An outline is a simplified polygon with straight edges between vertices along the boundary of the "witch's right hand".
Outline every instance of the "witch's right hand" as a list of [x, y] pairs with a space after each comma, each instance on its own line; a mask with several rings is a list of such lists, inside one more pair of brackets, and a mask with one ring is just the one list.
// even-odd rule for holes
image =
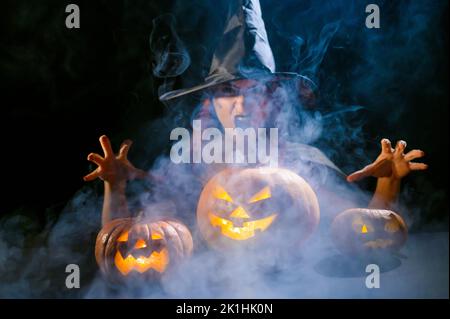
[[148, 174], [144, 171], [136, 168], [131, 164], [127, 158], [127, 154], [132, 143], [131, 139], [123, 142], [117, 155], [113, 152], [110, 141], [106, 135], [102, 135], [99, 140], [105, 156], [103, 157], [96, 153], [90, 153], [86, 159], [98, 165], [96, 169], [84, 177], [84, 181], [91, 181], [99, 178], [113, 185], [124, 183], [129, 180], [132, 180], [136, 178], [146, 178]]

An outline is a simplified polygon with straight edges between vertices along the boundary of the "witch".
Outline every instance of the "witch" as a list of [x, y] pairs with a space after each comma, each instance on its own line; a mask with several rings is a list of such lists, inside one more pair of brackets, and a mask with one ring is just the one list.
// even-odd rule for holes
[[[406, 153], [406, 141], [400, 140], [393, 146], [387, 137], [380, 141], [380, 154], [374, 161], [363, 168], [347, 176], [320, 150], [301, 140], [290, 141], [301, 123], [295, 116], [300, 116], [313, 108], [317, 87], [309, 78], [295, 73], [275, 71], [275, 63], [262, 17], [259, 0], [236, 0], [230, 2], [225, 28], [220, 41], [214, 53], [209, 73], [202, 83], [194, 87], [170, 91], [159, 96], [160, 100], [169, 105], [186, 96], [195, 96], [200, 102], [192, 118], [201, 119], [208, 127], [226, 128], [247, 127], [259, 128], [264, 127], [277, 127], [280, 131], [279, 151], [280, 157], [279, 166], [291, 169], [306, 179], [313, 187], [318, 197], [321, 209], [321, 216], [332, 218], [338, 213], [351, 207], [361, 207], [363, 201], [369, 201], [368, 207], [372, 209], [393, 209], [400, 191], [401, 180], [412, 171], [425, 170], [428, 165], [412, 161], [424, 156], [424, 152], [415, 148]], [[133, 166], [126, 157], [132, 141], [124, 141], [116, 155], [107, 137], [103, 136], [99, 138], [105, 156], [90, 152], [87, 159], [98, 165], [97, 169], [84, 177], [85, 182], [101, 178], [104, 182], [104, 200], [102, 218], [103, 225], [113, 218], [130, 216], [125, 193], [127, 181], [137, 178], [149, 178], [161, 183], [170, 180], [167, 176], [159, 176], [154, 172], [148, 173]], [[377, 177], [377, 188], [370, 200], [360, 191], [357, 196], [351, 183], [367, 177]], [[218, 169], [202, 166], [201, 173], [193, 169], [195, 175], [203, 175], [202, 181], [207, 180]], [[165, 173], [170, 174], [176, 179], [177, 169], [166, 168]], [[172, 191], [182, 204], [187, 198], [180, 193]], [[183, 187], [191, 189], [196, 187], [184, 183]]]

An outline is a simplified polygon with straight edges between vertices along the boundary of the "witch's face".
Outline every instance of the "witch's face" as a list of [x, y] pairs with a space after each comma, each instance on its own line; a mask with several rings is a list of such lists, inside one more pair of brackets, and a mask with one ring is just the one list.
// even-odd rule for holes
[[224, 128], [249, 127], [262, 127], [266, 117], [266, 101], [264, 89], [264, 85], [252, 80], [245, 79], [233, 82], [230, 84], [221, 85], [214, 91], [212, 100], [217, 117]]

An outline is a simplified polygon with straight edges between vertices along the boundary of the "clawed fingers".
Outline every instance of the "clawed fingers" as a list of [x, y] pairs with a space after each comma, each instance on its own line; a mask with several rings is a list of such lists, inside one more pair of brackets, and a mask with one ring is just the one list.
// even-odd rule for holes
[[86, 181], [91, 181], [97, 178], [99, 178], [106, 182], [126, 181], [135, 178], [143, 178], [147, 175], [144, 171], [138, 170], [127, 160], [128, 151], [132, 143], [131, 139], [123, 142], [117, 155], [113, 151], [109, 138], [105, 135], [102, 135], [99, 140], [104, 153], [103, 157], [96, 153], [90, 153], [87, 158], [90, 161], [98, 165], [97, 169], [82, 178]]
[[104, 159], [104, 158], [99, 155], [95, 153], [90, 153], [87, 158], [87, 160], [92, 162], [100, 166], [103, 163]]
[[353, 173], [348, 176], [347, 177], [347, 181], [350, 182], [354, 182], [362, 179], [366, 177], [370, 176], [373, 168], [373, 165], [369, 165], [365, 167], [364, 168]]
[[104, 152], [105, 156], [105, 158], [109, 158], [114, 156], [114, 155], [109, 138], [105, 135], [102, 135], [99, 140], [102, 148]]
[[83, 177], [83, 180], [86, 181], [91, 181], [97, 178], [98, 176], [99, 178], [100, 173], [99, 169], [96, 169], [96, 170]]
[[386, 138], [383, 138], [381, 141], [382, 153], [389, 154], [391, 154], [394, 150], [392, 149], [390, 140]]
[[424, 170], [428, 168], [428, 164], [411, 162], [412, 160], [423, 157], [425, 154], [422, 150], [414, 149], [405, 154], [405, 151], [407, 144], [404, 140], [399, 140], [396, 144], [395, 149], [392, 148], [391, 143], [386, 137], [381, 140], [381, 153], [376, 160], [372, 164], [368, 165], [362, 169], [351, 174], [347, 178], [348, 183], [356, 181], [368, 176], [378, 177], [376, 178], [391, 177], [402, 178], [407, 175], [413, 170]]
[[347, 181], [350, 182], [354, 182], [359, 180], [365, 177], [364, 173], [361, 169], [360, 171], [355, 172], [347, 176]]
[[423, 163], [419, 163], [411, 162], [409, 164], [410, 169], [413, 170], [426, 170], [428, 167], [428, 165]]
[[412, 150], [406, 154], [405, 154], [404, 158], [406, 161], [410, 161], [416, 159], [416, 158], [420, 158], [426, 155], [425, 154], [422, 150], [420, 150], [414, 149], [416, 150]]
[[407, 145], [406, 141], [402, 140], [399, 140], [396, 145], [394, 153], [394, 157], [398, 157], [402, 156], [405, 149]]
[[351, 174], [347, 177], [347, 181], [352, 182], [357, 181], [368, 176], [381, 177], [389, 176], [392, 172], [391, 167], [391, 161], [387, 159], [383, 158], [384, 159], [378, 159], [373, 163], [368, 165], [362, 169]]
[[132, 144], [132, 141], [128, 139], [127, 138], [122, 144], [119, 151], [118, 158], [122, 159], [126, 159], [128, 155], [128, 152]]
[[91, 181], [99, 177], [100, 173], [100, 166], [103, 164], [104, 158], [99, 155], [95, 153], [91, 153], [87, 156], [87, 160], [88, 160], [98, 165], [99, 167], [95, 170], [89, 174], [83, 177], [83, 180], [86, 181]]

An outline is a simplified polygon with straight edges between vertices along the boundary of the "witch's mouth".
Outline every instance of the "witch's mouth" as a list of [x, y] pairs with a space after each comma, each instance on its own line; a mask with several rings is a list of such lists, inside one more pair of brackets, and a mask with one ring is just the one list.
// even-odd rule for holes
[[239, 115], [234, 118], [235, 126], [237, 128], [241, 128], [243, 129], [251, 127], [250, 118], [249, 116]]
[[222, 235], [234, 240], [246, 240], [255, 236], [257, 229], [261, 232], [266, 230], [273, 222], [277, 215], [275, 214], [269, 216], [265, 218], [251, 221], [242, 222], [242, 226], [239, 227], [234, 225], [232, 221], [217, 216], [209, 212], [208, 216], [212, 226], [216, 227], [220, 227]]

